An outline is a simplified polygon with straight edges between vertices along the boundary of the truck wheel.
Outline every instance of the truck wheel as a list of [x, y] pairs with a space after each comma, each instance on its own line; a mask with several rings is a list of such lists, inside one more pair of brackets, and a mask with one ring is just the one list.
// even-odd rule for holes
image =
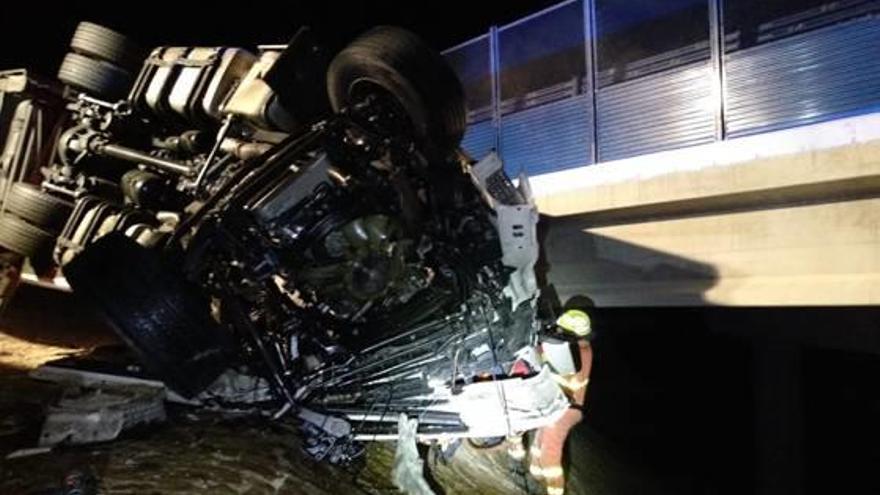
[[413, 33], [397, 27], [379, 26], [365, 33], [340, 52], [332, 61], [328, 70], [328, 92], [333, 110], [337, 112], [362, 99], [365, 94], [375, 89], [384, 90], [394, 98], [409, 118], [416, 137], [429, 147], [442, 152], [448, 152], [457, 149], [466, 127], [466, 111], [463, 89], [455, 73], [438, 52], [432, 49]]
[[127, 37], [113, 30], [91, 22], [80, 22], [75, 31], [70, 43], [70, 47], [74, 52], [108, 62], [132, 71], [138, 69], [143, 60], [142, 52], [138, 46]]
[[228, 367], [232, 346], [232, 337], [211, 318], [208, 298], [185, 280], [179, 270], [175, 270], [156, 251], [145, 248], [119, 232], [113, 232], [87, 246], [80, 254], [64, 267], [64, 273], [74, 292], [92, 303], [104, 314], [123, 341], [137, 353], [143, 365], [162, 380], [172, 389], [186, 397], [192, 397], [213, 382], [220, 373]]
[[30, 258], [32, 266], [40, 273], [52, 265], [52, 252], [56, 240], [56, 236], [18, 217], [8, 213], [3, 213], [0, 217], [0, 246], [14, 253]]
[[58, 79], [64, 83], [101, 98], [116, 100], [125, 96], [132, 83], [132, 78], [130, 73], [117, 66], [105, 61], [93, 59], [77, 53], [69, 53], [65, 56], [58, 73]]
[[11, 187], [5, 207], [6, 210], [34, 224], [47, 231], [57, 233], [63, 226], [72, 211], [73, 204], [44, 192], [34, 185], [26, 183], [16, 183]]

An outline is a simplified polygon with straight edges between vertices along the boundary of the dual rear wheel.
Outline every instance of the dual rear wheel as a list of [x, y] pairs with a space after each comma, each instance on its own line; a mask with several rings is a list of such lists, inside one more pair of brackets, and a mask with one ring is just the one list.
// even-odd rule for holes
[[69, 86], [93, 96], [106, 100], [115, 101], [125, 97], [133, 82], [133, 75], [143, 60], [143, 53], [137, 45], [125, 36], [108, 28], [89, 22], [80, 22], [70, 42], [71, 51], [66, 55], [59, 69], [58, 79]]
[[[53, 196], [34, 185], [22, 182], [13, 184], [10, 188], [0, 216], [0, 247], [30, 259], [32, 265], [39, 272], [47, 270], [52, 264], [52, 254], [58, 234], [72, 211], [73, 205], [67, 200]], [[4, 189], [0, 182], [0, 190]]]

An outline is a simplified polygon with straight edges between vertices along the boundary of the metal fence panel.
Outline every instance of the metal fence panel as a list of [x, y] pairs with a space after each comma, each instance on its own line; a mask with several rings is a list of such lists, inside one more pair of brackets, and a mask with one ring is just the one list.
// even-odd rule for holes
[[714, 81], [711, 65], [705, 61], [692, 65], [678, 68], [600, 89], [597, 94], [597, 109], [599, 160], [605, 161], [706, 143], [714, 140], [715, 130]]
[[444, 52], [444, 56], [457, 75], [462, 84], [465, 94], [468, 113], [468, 122], [477, 122], [491, 118], [493, 76], [491, 69], [489, 36], [485, 35], [470, 40]]
[[850, 113], [876, 111], [880, 104], [880, 21], [876, 18], [864, 18], [824, 28], [728, 54], [725, 59], [726, 85], [726, 129], [729, 136], [743, 135], [827, 120]]
[[[527, 100], [535, 93], [542, 94], [548, 89], [574, 81], [576, 85], [586, 75], [586, 45], [584, 7], [581, 0], [576, 0], [561, 4], [508, 25], [500, 27], [498, 31], [499, 101], [503, 109], [529, 105], [527, 101], [516, 103], [517, 100]], [[561, 99], [569, 95], [558, 93], [556, 99]], [[544, 96], [552, 98], [551, 93]]]
[[[692, 61], [675, 51], [630, 63], [632, 79], [617, 83], [610, 80], [595, 93], [596, 114], [594, 119], [591, 89], [586, 80], [591, 68], [579, 56], [592, 48], [580, 42], [578, 24], [585, 23], [582, 0], [572, 0], [500, 28], [498, 38], [483, 36], [446, 52], [469, 91], [469, 127], [462, 146], [479, 159], [497, 144], [511, 174], [526, 170], [532, 175], [590, 164], [594, 146], [600, 162], [707, 143], [721, 136], [716, 117], [722, 85], [708, 60]], [[875, 2], [863, 5], [836, 4], [834, 12], [821, 9], [778, 21], [781, 27], [766, 22], [758, 27], [766, 32], [786, 31], [778, 38], [739, 50], [740, 32], [724, 29], [727, 50], [723, 57], [724, 83], [724, 137], [735, 137], [880, 110], [880, 16], [868, 16]], [[487, 67], [491, 52], [489, 39], [497, 39], [499, 72], [495, 75]], [[669, 67], [659, 72], [640, 74], [641, 66], [657, 58]], [[502, 98], [492, 103], [490, 92], [492, 82], [501, 85]], [[706, 55], [702, 40], [697, 48], [698, 59]], [[800, 18], [808, 15], [818, 27], [809, 26]], [[842, 20], [857, 13], [863, 17]], [[796, 35], [789, 32], [810, 28]], [[501, 121], [492, 124], [493, 114]]]
[[590, 164], [590, 143], [593, 137], [591, 104], [588, 96], [581, 95], [576, 97], [561, 100], [502, 116], [500, 131], [500, 149], [506, 170], [512, 176], [518, 175], [520, 171], [525, 171], [531, 176]]
[[491, 121], [483, 121], [469, 125], [462, 140], [461, 147], [466, 151], [474, 158], [478, 160], [484, 158], [495, 146], [495, 141], [496, 129]]

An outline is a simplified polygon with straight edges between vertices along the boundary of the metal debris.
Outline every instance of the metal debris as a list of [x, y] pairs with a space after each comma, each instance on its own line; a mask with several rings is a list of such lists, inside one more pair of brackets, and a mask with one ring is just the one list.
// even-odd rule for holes
[[5, 458], [8, 460], [39, 455], [51, 452], [52, 448], [51, 446], [45, 446], [41, 447], [25, 448], [16, 450], [8, 454]]
[[128, 387], [106, 387], [98, 389], [68, 389], [60, 401], [49, 409], [41, 433], [39, 441], [40, 446], [50, 446], [62, 443], [80, 444], [113, 440], [123, 431], [137, 425], [164, 421], [166, 417], [164, 406], [164, 394], [154, 388]]

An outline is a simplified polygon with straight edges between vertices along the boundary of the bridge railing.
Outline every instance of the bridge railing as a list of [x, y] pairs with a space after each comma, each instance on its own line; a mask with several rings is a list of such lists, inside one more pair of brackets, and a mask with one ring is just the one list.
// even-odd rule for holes
[[497, 148], [513, 174], [525, 171], [533, 175], [812, 123], [880, 110], [880, 0], [806, 0], [771, 2], [760, 0], [669, 0], [653, 3], [653, 11], [637, 10], [631, 0], [568, 0], [504, 26], [492, 26], [487, 33], [444, 52], [464, 83], [467, 96], [470, 125], [463, 146], [477, 157]]

